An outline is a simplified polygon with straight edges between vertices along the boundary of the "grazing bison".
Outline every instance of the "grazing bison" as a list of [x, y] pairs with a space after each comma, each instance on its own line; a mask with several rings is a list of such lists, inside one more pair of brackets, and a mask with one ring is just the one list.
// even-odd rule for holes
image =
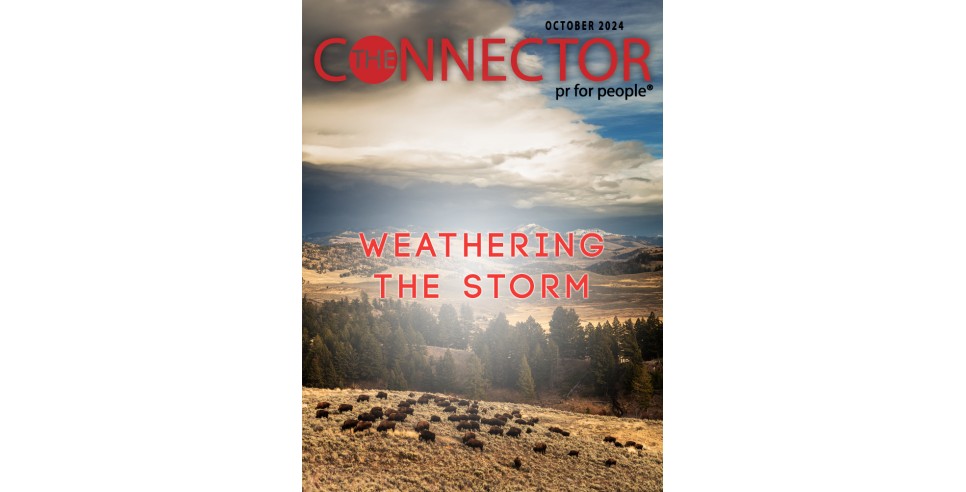
[[518, 437], [521, 433], [522, 432], [520, 428], [515, 427], [511, 427], [506, 433], [507, 436], [514, 437]]
[[446, 407], [450, 406], [450, 402], [447, 400], [440, 400], [442, 401], [437, 400], [436, 404], [440, 407]]
[[379, 391], [376, 395], [375, 397], [378, 399], [387, 399], [388, 397], [387, 393], [383, 391]]
[[414, 413], [414, 409], [411, 407], [401, 407], [400, 410], [403, 413], [408, 415], [412, 415]]
[[474, 415], [478, 415], [479, 412], [477, 408], [470, 408], [468, 411], [468, 413]]
[[487, 418], [481, 420], [482, 423], [487, 425], [496, 426], [501, 426], [505, 425], [505, 422], [499, 419], [491, 418]]
[[616, 438], [612, 436], [607, 436], [604, 438], [604, 442], [616, 442]]
[[562, 429], [554, 426], [549, 428], [549, 431], [563, 435], [565, 437], [569, 437], [570, 433], [569, 432]]
[[571, 450], [570, 452], [569, 450], [568, 456], [578, 457], [579, 455], [579, 451], [575, 450]]
[[528, 434], [533, 432], [533, 430], [532, 429], [528, 427], [525, 432], [528, 433]]
[[382, 409], [378, 407], [371, 409], [369, 413], [373, 415], [374, 417], [378, 419], [382, 418], [384, 414], [383, 413]]
[[608, 458], [604, 463], [607, 467], [610, 467], [617, 464], [616, 460], [612, 458]]
[[478, 415], [473, 414], [475, 415], [466, 415], [466, 420], [479, 421], [481, 420], [481, 417]]
[[635, 446], [636, 449], [641, 450], [643, 449], [643, 444], [637, 443]]
[[318, 403], [317, 404], [316, 409], [325, 409], [329, 408], [330, 404], [329, 402], [320, 402]]
[[417, 401], [418, 404], [428, 404], [430, 399], [430, 398], [425, 395], [422, 395]]
[[457, 403], [458, 406], [468, 406], [469, 404], [470, 403], [466, 400], [459, 400]]
[[503, 435], [504, 431], [503, 431], [502, 427], [491, 427], [488, 432], [489, 434], [494, 435]]
[[406, 401], [402, 401], [397, 405], [399, 409], [407, 408], [411, 405]]
[[471, 421], [461, 421], [456, 427], [457, 430], [479, 430], [480, 426], [479, 422]]
[[[452, 414], [454, 415], [449, 415], [447, 418], [448, 421], [454, 421], [452, 422], [461, 421], [460, 416], [458, 415]], [[461, 419], [464, 420], [466, 419]]]
[[385, 432], [389, 430], [395, 431], [396, 422], [392, 421], [384, 420], [379, 423], [377, 427], [377, 432]]
[[472, 432], [465, 432], [462, 437], [462, 441], [464, 444], [471, 439], [472, 439], [476, 438], [476, 434]]
[[411, 398], [404, 401], [407, 403], [407, 406], [411, 406], [416, 404], [417, 402], [417, 400]]
[[359, 402], [368, 401], [370, 400], [370, 396], [368, 395], [364, 395], [364, 394], [358, 396], [356, 401]]
[[329, 412], [325, 410], [319, 409], [316, 413], [315, 417], [318, 418], [328, 418], [329, 414]]
[[376, 420], [376, 417], [370, 413], [362, 413], [358, 415], [358, 420], [363, 421], [372, 422]]
[[418, 431], [427, 430], [430, 428], [430, 423], [427, 421], [423, 420], [418, 422], [415, 427], [415, 431], [420, 432]]
[[635, 448], [637, 444], [636, 442], [632, 441], [627, 441], [624, 445], [624, 447], [631, 448]]
[[428, 430], [424, 430], [420, 432], [419, 436], [419, 440], [422, 441], [427, 441], [427, 442], [431, 441], [435, 442], [435, 437], [436, 437], [435, 433], [432, 432]]
[[401, 422], [405, 421], [407, 414], [402, 412], [395, 412], [388, 417], [389, 419], [394, 421]]
[[446, 407], [442, 410], [445, 412], [456, 412], [457, 408], [457, 407], [451, 405]]
[[441, 422], [441, 418], [440, 417], [436, 415], [432, 415], [430, 419], [431, 422]]
[[352, 419], [347, 419], [342, 425], [341, 429], [344, 430], [351, 429], [355, 427], [359, 422], [358, 420]]
[[523, 419], [518, 419], [514, 420], [514, 422], [520, 425], [528, 425], [528, 421], [527, 421]]
[[354, 426], [353, 432], [357, 432], [366, 430], [371, 428], [372, 426], [372, 422], [366, 421], [359, 421], [355, 427]]
[[464, 443], [469, 447], [478, 449], [482, 452], [484, 447], [484, 443], [474, 438], [473, 438]]
[[619, 442], [616, 442], [614, 443], [616, 447], [621, 448], [624, 446]]
[[415, 393], [411, 392], [407, 395], [410, 397], [416, 396], [415, 395]]
[[540, 453], [546, 453], [547, 446], [545, 443], [541, 442], [536, 444], [533, 448], [534, 451]]
[[513, 462], [513, 467], [516, 469], [520, 469], [522, 462], [520, 458], [518, 457], [516, 457]]
[[530, 425], [532, 425], [538, 423], [539, 423], [540, 419], [538, 418], [531, 418], [530, 421]]
[[353, 407], [353, 405], [349, 404], [341, 404], [338, 409], [338, 413], [343, 413], [347, 411], [352, 411]]
[[521, 418], [522, 416], [519, 410], [513, 410], [510, 414], [514, 417]]

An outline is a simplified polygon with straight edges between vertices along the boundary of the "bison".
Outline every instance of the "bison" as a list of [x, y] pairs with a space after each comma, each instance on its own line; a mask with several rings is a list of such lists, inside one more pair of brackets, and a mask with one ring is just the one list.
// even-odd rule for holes
[[431, 441], [435, 442], [435, 437], [436, 437], [435, 433], [432, 432], [428, 430], [424, 430], [420, 432], [419, 436], [419, 440], [422, 441], [427, 441], [427, 442]]
[[533, 432], [531, 428], [527, 427], [525, 432], [528, 433], [528, 434]]
[[612, 458], [609, 458], [604, 462], [605, 466], [610, 467], [617, 464], [616, 460]]
[[479, 422], [471, 421], [461, 421], [456, 427], [457, 430], [479, 430], [480, 426]]
[[470, 403], [466, 400], [459, 400], [457, 403], [458, 406], [468, 406], [469, 404]]
[[415, 395], [415, 393], [413, 392], [411, 392], [407, 395], [410, 397], [416, 396]]
[[414, 413], [414, 409], [411, 407], [400, 407], [400, 411], [405, 414], [411, 415]]
[[474, 415], [477, 415], [479, 412], [477, 408], [470, 408], [467, 413]]
[[505, 422], [499, 419], [491, 418], [487, 418], [481, 420], [482, 423], [488, 425], [494, 426], [498, 426], [502, 427], [505, 423]]
[[402, 412], [394, 412], [388, 417], [389, 419], [394, 421], [401, 422], [405, 421], [407, 414]]
[[621, 448], [624, 446], [619, 442], [615, 442], [615, 447]]
[[[411, 398], [404, 401], [407, 403], [407, 406], [415, 405], [417, 402], [417, 400]], [[410, 396], [412, 396], [411, 394]]]
[[569, 437], [570, 433], [569, 432], [562, 429], [554, 426], [549, 428], [549, 431], [563, 435], [565, 437]]
[[506, 433], [507, 436], [514, 437], [518, 437], [521, 433], [522, 432], [520, 428], [515, 427], [511, 427]]
[[395, 431], [396, 422], [392, 421], [384, 420], [379, 423], [377, 427], [377, 432], [385, 432], [389, 430]]
[[440, 407], [446, 407], [450, 406], [450, 402], [447, 400], [437, 400], [436, 404]]
[[425, 396], [421, 396], [417, 401], [418, 404], [428, 404], [430, 399], [430, 398], [424, 395]]
[[491, 427], [488, 432], [489, 434], [494, 435], [503, 435], [504, 431], [503, 431], [502, 427]]
[[400, 409], [409, 407], [411, 405], [406, 401], [402, 401], [397, 405]]
[[538, 453], [546, 453], [547, 446], [545, 443], [541, 442], [536, 444], [533, 448], [534, 451]]
[[440, 417], [436, 415], [432, 415], [430, 419], [431, 422], [441, 422], [441, 418]]
[[484, 443], [474, 438], [473, 438], [464, 443], [469, 447], [478, 449], [482, 452], [484, 447]]
[[328, 418], [329, 414], [329, 412], [325, 410], [319, 409], [316, 413], [315, 417], [318, 418]]
[[358, 402], [369, 401], [371, 396], [363, 394], [358, 396], [356, 401]]
[[521, 418], [520, 419], [516, 419], [514, 422], [520, 425], [529, 425], [527, 421]]
[[355, 427], [359, 422], [358, 420], [352, 419], [347, 419], [342, 425], [341, 429], [344, 430], [351, 429]]
[[570, 452], [569, 450], [568, 456], [578, 457], [579, 455], [579, 451], [575, 450], [571, 450]]
[[604, 442], [616, 442], [616, 438], [612, 436], [607, 436], [604, 438]]
[[387, 393], [383, 391], [379, 391], [376, 395], [375, 397], [378, 399], [387, 399], [388, 397]]
[[642, 450], [644, 446], [642, 446], [644, 445], [639, 443], [635, 445], [635, 448], [639, 450]]
[[338, 413], [343, 413], [348, 411], [352, 411], [353, 407], [353, 405], [349, 404], [341, 404], [338, 409]]
[[376, 417], [370, 413], [362, 413], [358, 415], [358, 420], [363, 421], [372, 422], [376, 420]]
[[423, 430], [427, 430], [430, 428], [430, 424], [428, 421], [422, 420], [424, 421], [420, 421], [416, 424], [415, 429], [418, 432]]
[[372, 426], [372, 422], [366, 421], [359, 421], [355, 427], [354, 426], [353, 432], [357, 432], [366, 430], [371, 428]]
[[478, 415], [472, 414], [474, 415], [466, 415], [466, 420], [479, 421], [481, 420], [481, 417]]
[[474, 439], [476, 436], [476, 434], [472, 432], [467, 432], [465, 433], [464, 433], [461, 439], [464, 444], [471, 439]]
[[516, 469], [520, 469], [522, 462], [520, 458], [518, 457], [516, 457], [513, 462], [513, 467]]
[[466, 416], [464, 415], [458, 415], [455, 414], [448, 416], [446, 420], [454, 422], [460, 421], [467, 420]]
[[632, 441], [627, 441], [624, 445], [624, 447], [631, 448], [635, 448], [637, 444], [636, 442]]
[[317, 404], [316, 409], [325, 409], [329, 408], [330, 404], [329, 402], [320, 402], [318, 403]]
[[383, 417], [383, 412], [381, 408], [377, 407], [371, 409], [369, 413], [378, 419]]
[[457, 408], [457, 407], [451, 405], [446, 407], [442, 410], [445, 412], [456, 412]]

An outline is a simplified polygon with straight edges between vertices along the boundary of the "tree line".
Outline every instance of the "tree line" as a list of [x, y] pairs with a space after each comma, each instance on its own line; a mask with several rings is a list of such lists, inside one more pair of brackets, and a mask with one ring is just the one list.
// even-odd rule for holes
[[[407, 303], [397, 299], [369, 299], [364, 293], [361, 298], [315, 302], [303, 299], [302, 353], [303, 359], [303, 385], [311, 387], [338, 387], [362, 381], [392, 389], [410, 389], [424, 391], [460, 392], [479, 399], [492, 387], [516, 389], [529, 400], [541, 393], [567, 389], [555, 387], [562, 359], [589, 359], [589, 372], [586, 379], [597, 394], [607, 397], [618, 415], [625, 411], [623, 402], [632, 400], [646, 409], [654, 392], [661, 389], [661, 373], [644, 362], [662, 358], [662, 323], [653, 312], [646, 318], [607, 321], [603, 323], [582, 325], [576, 311], [559, 307], [554, 311], [547, 331], [532, 317], [512, 325], [503, 313], [490, 320], [484, 329], [479, 330], [472, 309], [464, 304], [459, 310], [448, 304], [442, 305], [436, 314], [416, 302]], [[440, 357], [427, 357], [426, 345], [472, 350], [459, 365], [450, 349]]]

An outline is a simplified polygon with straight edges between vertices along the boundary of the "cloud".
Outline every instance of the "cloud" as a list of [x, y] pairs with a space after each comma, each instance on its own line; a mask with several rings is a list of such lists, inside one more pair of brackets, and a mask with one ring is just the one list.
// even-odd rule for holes
[[[476, 38], [491, 35], [508, 38], [508, 44], [524, 36], [524, 32], [512, 26], [513, 6], [499, 1], [473, 2], [457, 0], [430, 2], [400, 0], [393, 2], [306, 2], [303, 15], [303, 41], [308, 52], [306, 79], [313, 79], [303, 89], [303, 160], [330, 171], [363, 177], [381, 185], [402, 188], [421, 182], [525, 191], [525, 196], [513, 199], [513, 206], [520, 209], [547, 206], [591, 210], [603, 215], [627, 214], [629, 210], [653, 210], [662, 203], [662, 161], [649, 155], [641, 141], [615, 141], [601, 136], [597, 127], [586, 122], [587, 114], [564, 107], [553, 107], [541, 84], [527, 83], [510, 76], [506, 82], [468, 82], [457, 76], [446, 82], [393, 81], [377, 85], [320, 83], [311, 66], [311, 52], [321, 39], [340, 34], [352, 41], [366, 35], [381, 35], [392, 41], [404, 36], [413, 40], [446, 37], [454, 40]], [[526, 71], [543, 69], [543, 58], [529, 53], [522, 61]], [[548, 11], [546, 4], [524, 4], [519, 9], [533, 15]]]

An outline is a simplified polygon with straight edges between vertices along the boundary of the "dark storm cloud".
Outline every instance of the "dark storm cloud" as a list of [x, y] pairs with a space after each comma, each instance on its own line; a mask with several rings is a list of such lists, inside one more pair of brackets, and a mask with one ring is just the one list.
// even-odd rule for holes
[[321, 232], [336, 233], [345, 230], [384, 230], [388, 227], [409, 227], [422, 231], [456, 230], [485, 231], [507, 231], [525, 223], [536, 223], [556, 231], [566, 231], [584, 228], [601, 228], [611, 232], [630, 235], [660, 235], [662, 228], [661, 209], [659, 205], [643, 209], [631, 207], [603, 215], [588, 209], [576, 210], [550, 206], [538, 206], [524, 211], [512, 206], [513, 202], [527, 197], [529, 191], [505, 186], [481, 188], [471, 185], [453, 185], [415, 181], [404, 187], [390, 186], [373, 182], [357, 174], [347, 174], [303, 163], [303, 233]]

